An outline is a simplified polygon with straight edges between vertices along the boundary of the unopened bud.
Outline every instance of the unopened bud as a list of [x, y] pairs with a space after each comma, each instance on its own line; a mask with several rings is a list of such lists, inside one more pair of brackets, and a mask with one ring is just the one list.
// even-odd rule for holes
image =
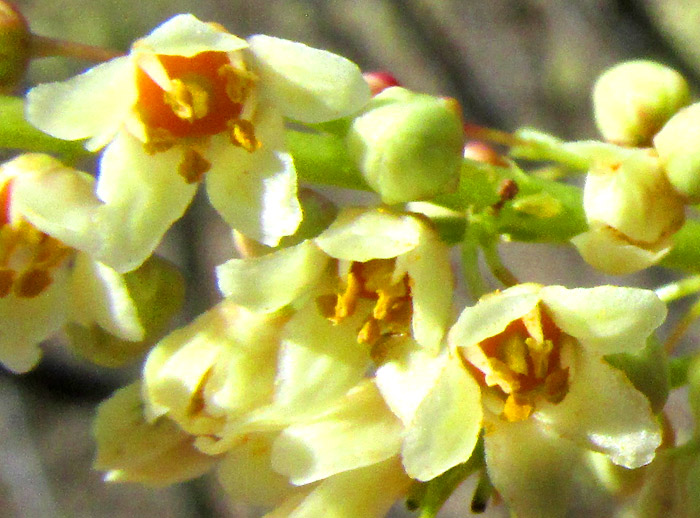
[[454, 108], [454, 102], [427, 95], [414, 93], [400, 87], [394, 87], [386, 90], [372, 99], [364, 112], [354, 120], [348, 135], [348, 149], [367, 183], [380, 194], [384, 202], [391, 204], [431, 198], [456, 187], [461, 163], [464, 139], [460, 114]]
[[31, 33], [27, 21], [15, 6], [8, 2], [0, 1], [0, 94], [8, 95], [14, 92], [22, 80], [29, 64], [31, 52]]
[[700, 142], [700, 103], [696, 103], [680, 111], [672, 117], [655, 137], [653, 143], [658, 153], [660, 161], [672, 185], [678, 192], [687, 197], [694, 203], [700, 201], [700, 150], [697, 146]]
[[671, 117], [690, 100], [689, 87], [683, 76], [669, 67], [652, 61], [639, 60], [622, 63], [609, 69], [601, 75], [594, 86], [593, 95], [593, 104], [595, 120], [598, 128], [606, 140], [617, 144], [629, 146], [644, 146], [649, 144], [654, 136]]
[[400, 85], [397, 79], [390, 73], [382, 71], [364, 72], [363, 77], [368, 84], [370, 88], [371, 95], [374, 96], [380, 93], [384, 90], [388, 88]]

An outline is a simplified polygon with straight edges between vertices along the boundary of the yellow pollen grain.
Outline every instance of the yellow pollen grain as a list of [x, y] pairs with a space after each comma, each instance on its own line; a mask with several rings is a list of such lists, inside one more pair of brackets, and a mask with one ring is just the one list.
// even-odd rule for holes
[[171, 90], [164, 92], [164, 102], [170, 106], [174, 114], [181, 119], [191, 122], [205, 117], [209, 112], [209, 94], [206, 89], [195, 81], [191, 81], [176, 79], [171, 80]]
[[240, 147], [251, 153], [257, 151], [263, 144], [256, 138], [253, 124], [250, 121], [242, 119], [236, 119], [228, 122], [227, 124], [230, 131], [230, 140], [233, 145]]
[[347, 286], [344, 292], [337, 296], [336, 304], [334, 310], [334, 314], [331, 320], [336, 324], [340, 323], [343, 320], [354, 313], [357, 305], [358, 300], [362, 291], [362, 286], [361, 279], [354, 272], [350, 271], [347, 278]]

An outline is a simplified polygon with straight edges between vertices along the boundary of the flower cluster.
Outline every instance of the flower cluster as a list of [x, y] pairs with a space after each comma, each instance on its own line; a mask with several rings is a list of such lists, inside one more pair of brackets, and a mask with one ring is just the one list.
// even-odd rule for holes
[[[588, 263], [608, 273], [625, 274], [650, 266], [673, 252], [675, 235], [686, 225], [686, 205], [700, 200], [698, 160], [690, 144], [699, 124], [683, 78], [672, 70], [647, 62], [628, 63], [601, 76], [594, 93], [596, 119], [607, 142], [567, 142], [530, 130], [511, 135], [464, 123], [457, 101], [411, 92], [385, 73], [363, 76], [357, 64], [329, 52], [261, 34], [243, 39], [185, 13], [168, 20], [121, 55], [68, 80], [36, 86], [26, 96], [26, 118], [48, 142], [85, 140], [83, 153], [98, 153], [94, 177], [44, 154], [24, 154], [0, 166], [0, 312], [6, 316], [0, 334], [0, 363], [20, 373], [38, 362], [38, 343], [63, 328], [74, 351], [97, 364], [115, 366], [145, 355], [141, 377], [100, 405], [92, 430], [98, 446], [95, 466], [109, 481], [164, 486], [213, 472], [231, 499], [270, 509], [269, 518], [381, 517], [401, 498], [433, 518], [458, 482], [472, 474], [479, 476], [474, 509], [484, 508], [493, 494], [520, 518], [566, 517], [577, 479], [605, 486], [601, 468], [638, 473], [642, 481], [633, 492], [650, 518], [660, 506], [659, 481], [669, 473], [688, 481], [673, 504], [691, 517], [698, 477], [698, 438], [675, 450], [661, 414], [670, 386], [667, 359], [655, 336], [668, 310], [656, 292], [630, 287], [569, 288], [520, 282], [499, 260], [498, 238], [573, 242]], [[222, 301], [177, 330], [165, 331], [183, 296], [183, 281], [173, 266], [153, 254], [169, 228], [184, 214], [201, 182], [211, 203], [232, 232], [239, 254], [215, 268]], [[511, 146], [511, 157], [550, 161], [588, 172], [584, 191], [532, 175], [484, 143], [465, 142], [469, 136]], [[365, 204], [340, 207], [299, 181], [366, 190], [373, 196]], [[683, 373], [697, 415], [698, 361]], [[479, 269], [480, 252], [502, 288], [489, 291]], [[461, 244], [464, 276], [458, 275], [450, 246]], [[469, 306], [461, 295], [459, 280], [464, 277], [475, 301]], [[676, 292], [700, 290], [696, 277], [691, 288], [674, 286]]]

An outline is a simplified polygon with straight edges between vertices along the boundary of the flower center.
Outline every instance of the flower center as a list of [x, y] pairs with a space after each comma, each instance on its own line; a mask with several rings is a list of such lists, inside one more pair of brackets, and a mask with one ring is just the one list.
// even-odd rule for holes
[[358, 343], [365, 343], [371, 346], [388, 337], [408, 334], [412, 315], [412, 302], [410, 280], [407, 273], [395, 279], [395, 259], [376, 259], [365, 262], [353, 262], [346, 280], [341, 287], [340, 293], [322, 296], [317, 299], [317, 304], [322, 314], [334, 324], [339, 324], [355, 313], [361, 299], [373, 301], [375, 305], [359, 330], [357, 335]]
[[52, 272], [61, 265], [72, 255], [73, 249], [37, 229], [20, 217], [12, 221], [10, 211], [12, 179], [8, 179], [0, 188], [0, 298], [4, 298], [11, 293], [20, 298], [32, 298], [40, 295], [50, 286], [53, 280]]
[[211, 51], [200, 53], [192, 57], [161, 55], [156, 56], [160, 70], [167, 78], [155, 79], [156, 72], [139, 66], [136, 76], [138, 94], [137, 111], [147, 130], [146, 150], [151, 153], [167, 150], [176, 145], [185, 145], [184, 159], [180, 165], [180, 174], [190, 183], [200, 180], [210, 166], [200, 151], [202, 139], [224, 132], [228, 133], [231, 143], [252, 153], [262, 145], [255, 135], [255, 129], [251, 121], [245, 118], [254, 96], [255, 77], [241, 64], [235, 67], [227, 53]]
[[568, 368], [562, 368], [560, 355], [562, 345], [568, 340], [574, 340], [556, 327], [550, 316], [538, 306], [521, 318], [510, 323], [502, 333], [487, 339], [479, 344], [487, 359], [486, 365], [478, 367], [470, 363], [482, 383], [490, 387], [496, 387], [505, 402], [501, 416], [510, 422], [523, 420], [529, 417], [533, 411], [537, 401], [543, 399], [552, 403], [562, 402], [568, 391]]

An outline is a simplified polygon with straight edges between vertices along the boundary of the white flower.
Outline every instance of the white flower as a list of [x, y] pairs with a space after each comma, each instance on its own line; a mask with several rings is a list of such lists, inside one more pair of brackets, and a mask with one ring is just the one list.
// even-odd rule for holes
[[[310, 124], [339, 118], [357, 111], [369, 100], [369, 90], [357, 66], [342, 57], [298, 43], [260, 35], [243, 40], [188, 14], [177, 15], [134, 44], [129, 54], [98, 66], [68, 81], [37, 86], [28, 93], [27, 117], [34, 125], [53, 136], [70, 140], [90, 138], [85, 146], [92, 151], [105, 147], [95, 194], [104, 205], [99, 210], [97, 234], [109, 234], [96, 250], [97, 257], [123, 272], [136, 267], [150, 254], [170, 225], [182, 215], [195, 193], [198, 182], [204, 177], [210, 201], [230, 226], [265, 244], [275, 245], [281, 237], [294, 233], [301, 219], [294, 164], [284, 145], [283, 117]], [[75, 235], [73, 246], [85, 246], [80, 236]], [[37, 213], [49, 209], [36, 205]]]

